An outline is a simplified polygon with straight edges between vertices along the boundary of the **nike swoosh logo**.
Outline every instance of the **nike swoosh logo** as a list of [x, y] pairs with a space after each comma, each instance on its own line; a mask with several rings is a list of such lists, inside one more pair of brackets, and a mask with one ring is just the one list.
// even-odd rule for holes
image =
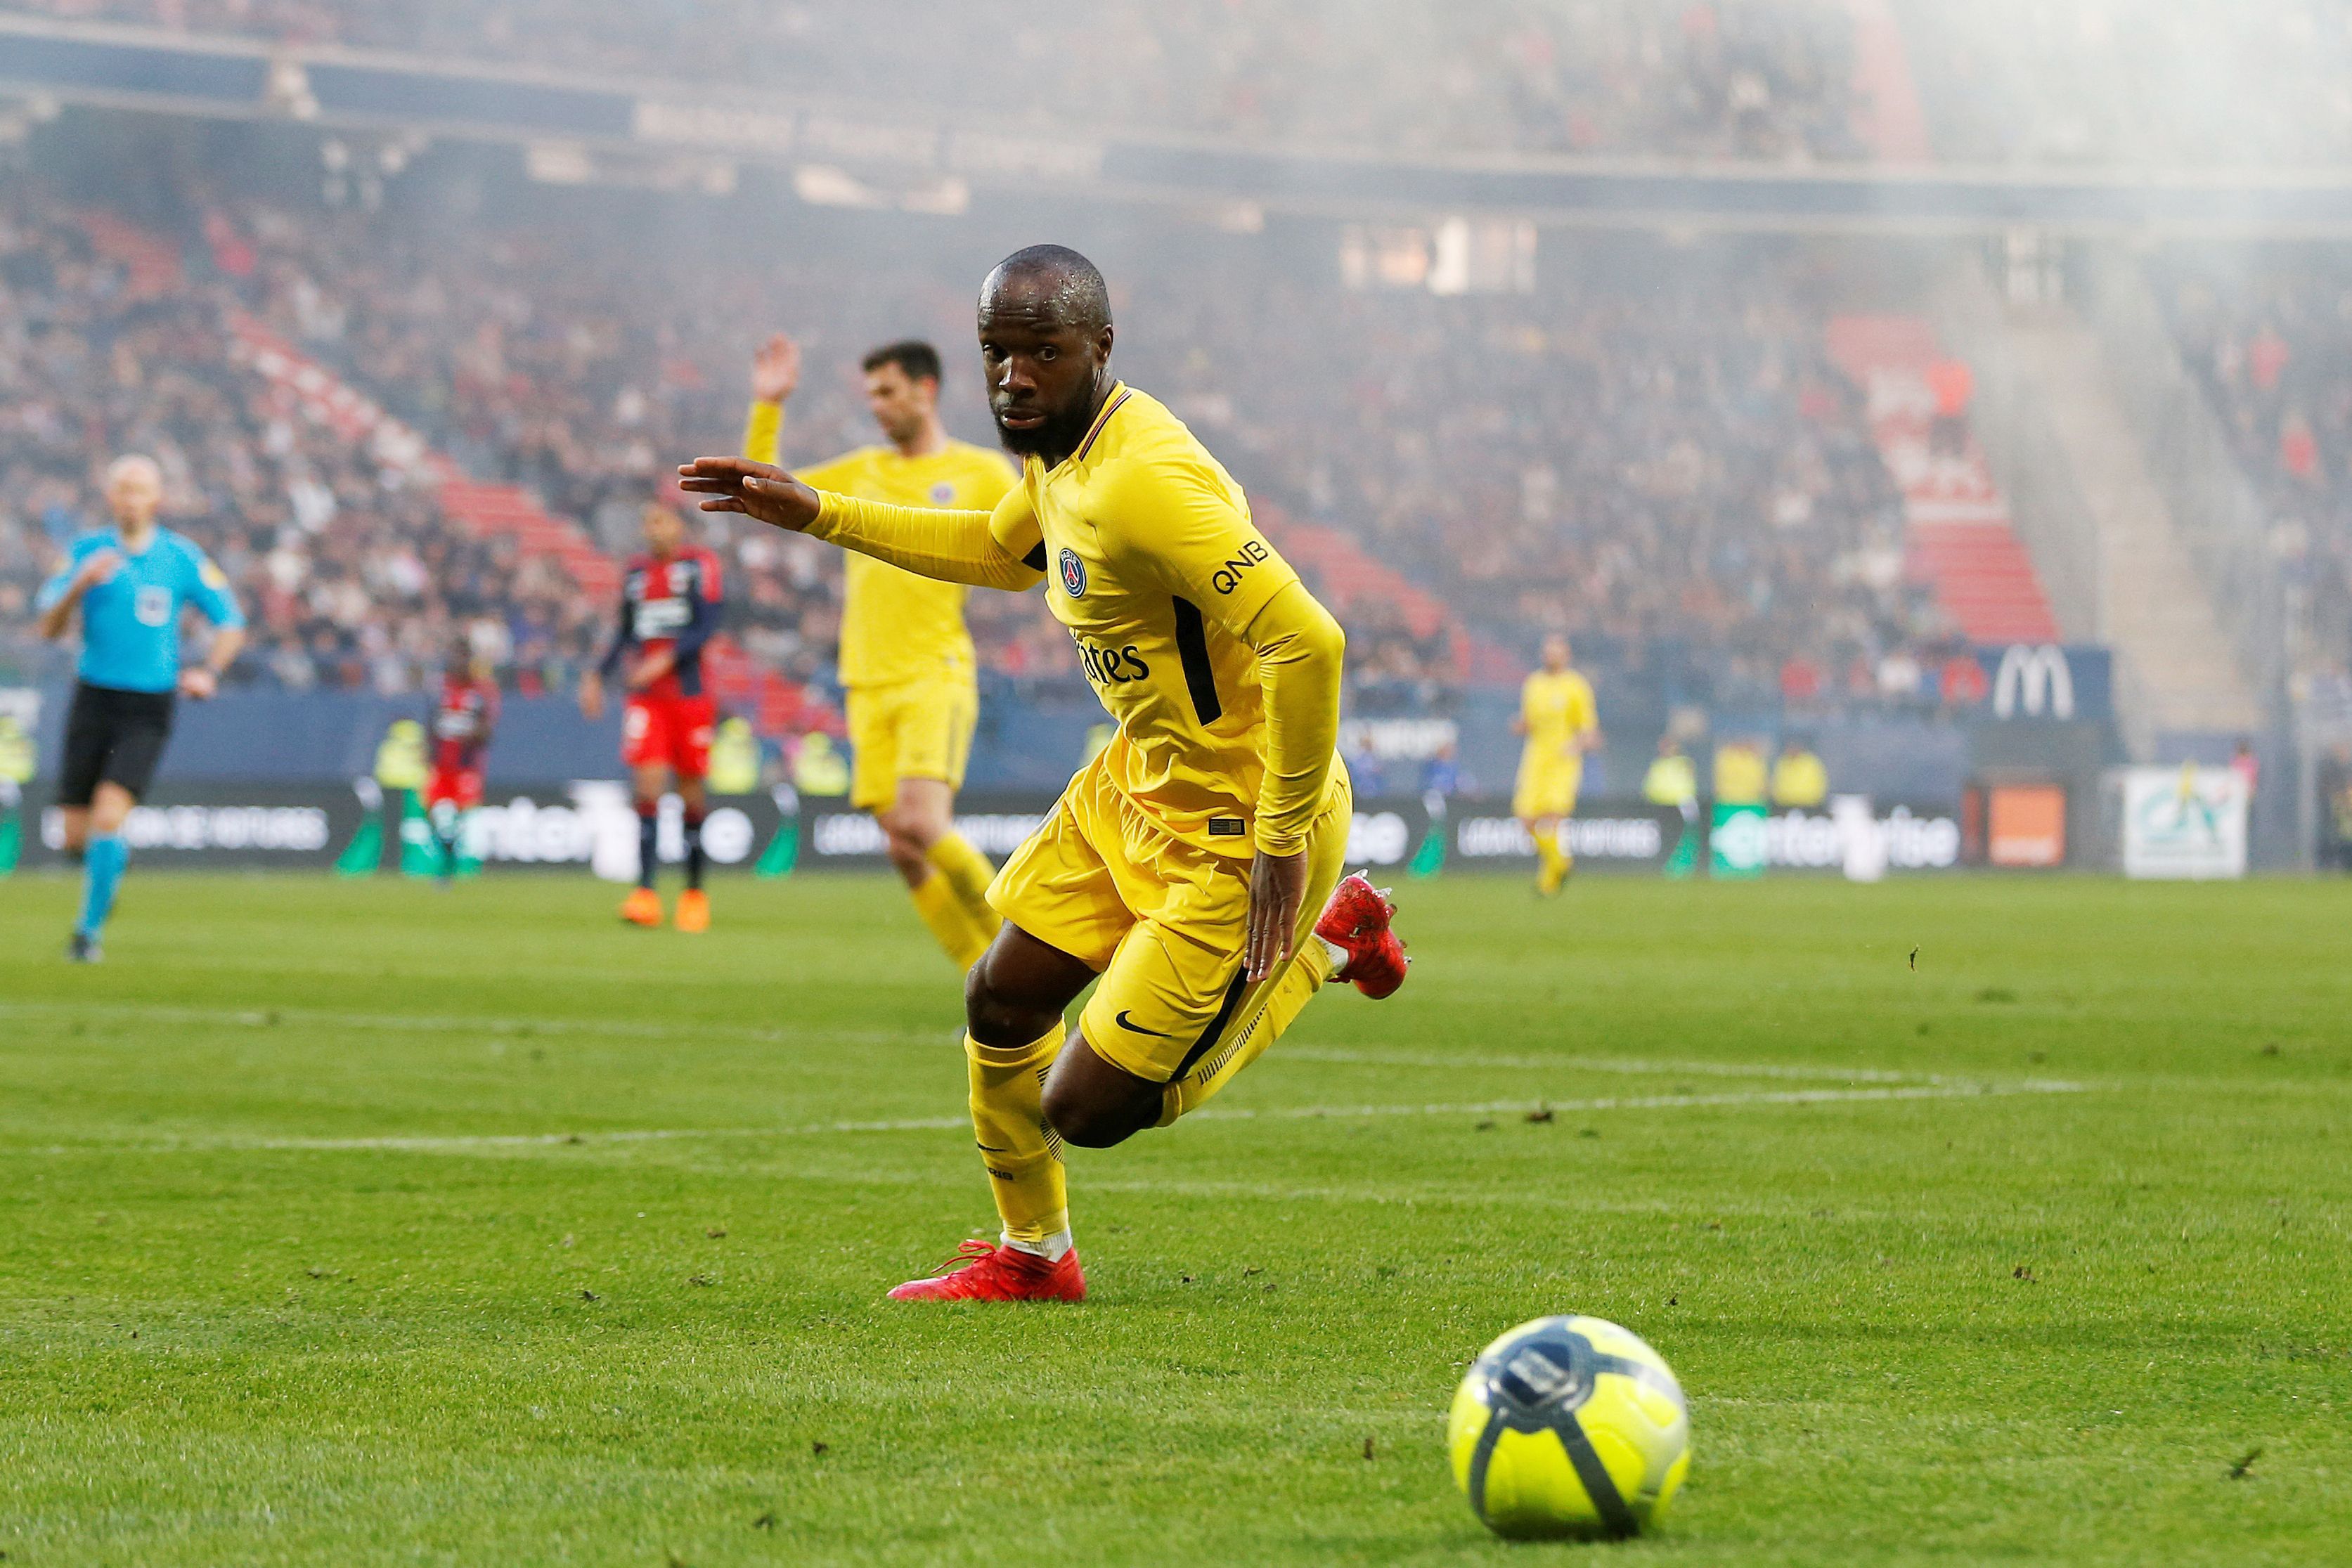
[[1153, 1030], [1133, 1023], [1129, 1017], [1128, 1012], [1122, 1009], [1116, 1016], [1116, 1020], [1120, 1027], [1134, 1032], [1163, 1038], [1173, 1038], [1164, 1031]]

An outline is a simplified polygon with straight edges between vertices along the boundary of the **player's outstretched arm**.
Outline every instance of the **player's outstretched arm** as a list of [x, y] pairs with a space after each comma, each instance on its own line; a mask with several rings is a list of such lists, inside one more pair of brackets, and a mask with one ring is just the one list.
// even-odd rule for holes
[[704, 457], [680, 467], [681, 489], [708, 497], [699, 504], [705, 511], [731, 512], [833, 542], [927, 577], [970, 585], [1019, 591], [1034, 585], [1043, 577], [1043, 549], [1025, 488], [1012, 490], [993, 512], [895, 506], [816, 489], [775, 466], [738, 457]]
[[808, 532], [820, 512], [819, 493], [775, 465], [737, 456], [704, 456], [679, 467], [680, 489], [704, 497], [698, 508], [707, 512], [735, 513], [791, 531]]

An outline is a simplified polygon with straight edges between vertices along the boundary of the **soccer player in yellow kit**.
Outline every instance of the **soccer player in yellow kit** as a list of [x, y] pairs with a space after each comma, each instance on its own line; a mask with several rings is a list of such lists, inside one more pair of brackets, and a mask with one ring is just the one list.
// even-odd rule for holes
[[[838, 659], [854, 753], [851, 805], [872, 813], [886, 833], [886, 847], [928, 928], [960, 969], [968, 969], [984, 951], [1001, 922], [985, 896], [994, 870], [982, 852], [953, 830], [954, 793], [962, 782], [978, 710], [974, 648], [962, 615], [967, 586], [912, 573], [877, 558], [852, 552], [847, 559]], [[888, 444], [865, 447], [799, 472], [819, 489], [895, 505], [992, 510], [1018, 480], [1001, 454], [947, 437], [937, 413], [941, 361], [930, 344], [908, 340], [876, 349], [862, 360], [868, 408]], [[777, 462], [784, 404], [798, 384], [801, 355], [791, 338], [777, 333], [756, 354], [744, 455], [761, 463]]]
[[[1339, 876], [1353, 810], [1347, 774], [1336, 752], [1343, 641], [1339, 626], [1254, 527], [1240, 487], [1161, 403], [1112, 378], [1109, 296], [1093, 264], [1060, 246], [1033, 246], [1002, 262], [983, 285], [977, 324], [992, 411], [1007, 446], [1025, 459], [1022, 481], [992, 511], [896, 507], [817, 490], [773, 468], [735, 458], [706, 457], [681, 468], [682, 485], [710, 510], [739, 512], [949, 580], [1021, 591], [1045, 578], [1050, 609], [1076, 641], [1086, 674], [1118, 727], [1112, 742], [1073, 778], [1053, 816], [1007, 862], [989, 891], [1004, 925], [966, 983], [971, 1112], [1002, 1221], [1001, 1245], [968, 1241], [959, 1267], [891, 1291], [894, 1299], [1082, 1300], [1086, 1285], [1071, 1242], [1061, 1145], [1106, 1147], [1198, 1108], [1265, 1050], [1328, 978], [1346, 979], [1373, 997], [1393, 993], [1406, 971], [1389, 903], [1360, 875]], [[1097, 975], [1101, 982], [1066, 1040], [1064, 1010]]]
[[1546, 897], [1559, 893], [1573, 868], [1572, 857], [1559, 846], [1559, 829], [1573, 813], [1580, 784], [1583, 754], [1601, 743], [1593, 695], [1589, 681], [1570, 666], [1570, 647], [1566, 636], [1552, 633], [1543, 641], [1542, 668], [1529, 675], [1523, 685], [1521, 710], [1513, 722], [1513, 732], [1526, 737], [1515, 788], [1513, 810], [1532, 839], [1539, 860], [1538, 889]]

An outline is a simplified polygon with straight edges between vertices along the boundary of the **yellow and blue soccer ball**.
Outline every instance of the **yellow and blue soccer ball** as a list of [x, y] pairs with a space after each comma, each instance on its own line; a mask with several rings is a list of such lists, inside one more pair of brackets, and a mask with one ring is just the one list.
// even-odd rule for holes
[[1626, 1537], [1653, 1526], [1664, 1517], [1689, 1463], [1686, 1405], [1679, 1384], [1663, 1358], [1632, 1332], [1601, 1318], [1555, 1315], [1521, 1323], [1491, 1343], [1472, 1365], [1454, 1396], [1448, 1424], [1453, 1473], [1482, 1521], [1508, 1538]]

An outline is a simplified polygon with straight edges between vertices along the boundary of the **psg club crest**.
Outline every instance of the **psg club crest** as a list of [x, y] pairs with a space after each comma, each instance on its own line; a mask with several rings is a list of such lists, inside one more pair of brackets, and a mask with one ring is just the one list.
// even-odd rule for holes
[[954, 487], [951, 482], [943, 480], [936, 483], [929, 489], [929, 495], [933, 505], [940, 507], [947, 507], [954, 498]]
[[1061, 581], [1066, 594], [1072, 598], [1083, 597], [1087, 580], [1085, 564], [1073, 549], [1066, 547], [1059, 550], [1058, 566]]

